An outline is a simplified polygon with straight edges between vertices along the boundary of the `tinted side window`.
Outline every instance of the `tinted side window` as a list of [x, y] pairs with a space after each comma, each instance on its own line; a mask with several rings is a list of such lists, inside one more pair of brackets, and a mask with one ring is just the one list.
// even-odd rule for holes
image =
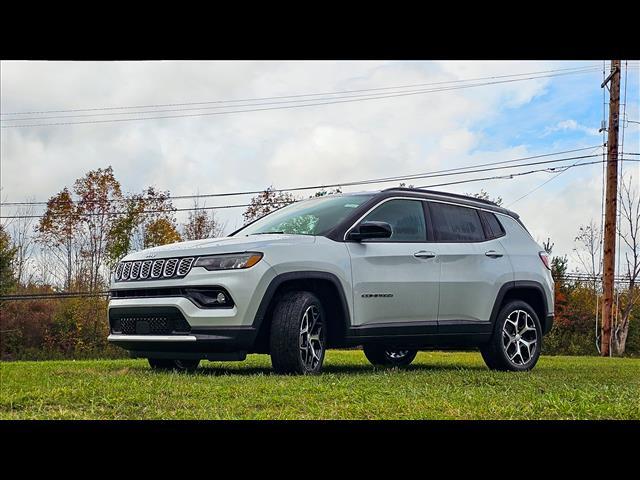
[[362, 221], [380, 221], [389, 223], [392, 228], [392, 235], [389, 239], [369, 240], [367, 241], [413, 241], [422, 242], [426, 241], [426, 229], [424, 213], [421, 201], [407, 200], [391, 200], [382, 204], [365, 217]]
[[483, 241], [485, 239], [479, 215], [475, 209], [446, 204], [436, 203], [430, 203], [434, 233], [436, 241], [445, 242]]
[[482, 215], [489, 230], [490, 238], [497, 238], [505, 235], [504, 229], [497, 218], [495, 214], [485, 211], [481, 211], [481, 215]]

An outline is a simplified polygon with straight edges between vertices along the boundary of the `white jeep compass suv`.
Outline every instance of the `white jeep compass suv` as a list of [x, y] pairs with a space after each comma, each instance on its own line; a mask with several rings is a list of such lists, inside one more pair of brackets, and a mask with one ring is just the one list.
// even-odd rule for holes
[[553, 283], [547, 255], [526, 230], [516, 214], [487, 201], [461, 195], [417, 189], [395, 188], [382, 191], [325, 196], [297, 202], [264, 216], [226, 237], [171, 244], [129, 254], [114, 270], [108, 314], [110, 330], [109, 341], [131, 351], [132, 356], [147, 358], [152, 368], [194, 370], [201, 360], [243, 360], [248, 353], [269, 353], [275, 370], [282, 373], [316, 373], [321, 370], [326, 349], [361, 345], [368, 360], [375, 365], [399, 366], [411, 364], [418, 350], [479, 348], [489, 369], [522, 371], [532, 369], [540, 355], [542, 338], [553, 324]]

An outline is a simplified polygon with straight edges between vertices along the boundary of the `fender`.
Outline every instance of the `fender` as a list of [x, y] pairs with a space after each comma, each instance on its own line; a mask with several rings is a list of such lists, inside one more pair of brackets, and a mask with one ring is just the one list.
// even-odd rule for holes
[[294, 272], [289, 272], [277, 275], [270, 283], [266, 290], [256, 313], [252, 326], [256, 332], [258, 332], [265, 317], [270, 304], [278, 288], [285, 282], [295, 280], [323, 280], [331, 282], [336, 288], [338, 292], [338, 307], [342, 310], [344, 321], [344, 331], [346, 333], [351, 323], [347, 300], [342, 286], [337, 276], [329, 272], [317, 271], [296, 271]]

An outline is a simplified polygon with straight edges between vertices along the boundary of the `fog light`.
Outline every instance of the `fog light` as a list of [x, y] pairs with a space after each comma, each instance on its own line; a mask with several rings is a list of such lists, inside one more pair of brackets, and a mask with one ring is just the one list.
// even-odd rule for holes
[[186, 293], [189, 298], [202, 307], [233, 307], [233, 300], [224, 292], [214, 288], [210, 289], [205, 288], [195, 289], [189, 288], [191, 289], [186, 289]]

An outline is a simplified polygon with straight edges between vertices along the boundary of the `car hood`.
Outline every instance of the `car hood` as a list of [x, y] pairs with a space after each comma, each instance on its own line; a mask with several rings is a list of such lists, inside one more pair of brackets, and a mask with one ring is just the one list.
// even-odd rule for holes
[[124, 258], [125, 261], [188, 256], [198, 256], [229, 253], [239, 253], [249, 251], [262, 251], [273, 245], [298, 245], [304, 243], [312, 243], [316, 240], [314, 236], [306, 235], [274, 234], [214, 238], [168, 244], [131, 253]]

